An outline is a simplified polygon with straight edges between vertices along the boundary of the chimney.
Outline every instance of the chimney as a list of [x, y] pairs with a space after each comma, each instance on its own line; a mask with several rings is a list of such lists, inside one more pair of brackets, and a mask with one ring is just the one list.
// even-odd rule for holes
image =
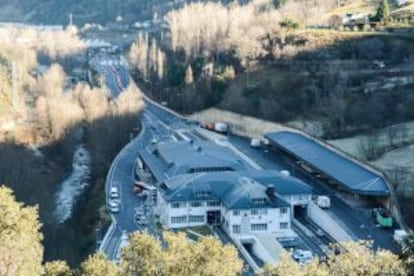
[[272, 185], [267, 185], [266, 192], [266, 193], [271, 201], [274, 201], [276, 199], [275, 190], [274, 186]]

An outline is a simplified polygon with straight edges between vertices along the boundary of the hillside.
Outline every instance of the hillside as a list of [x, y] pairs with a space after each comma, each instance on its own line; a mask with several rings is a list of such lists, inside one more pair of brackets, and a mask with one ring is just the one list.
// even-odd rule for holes
[[0, 3], [0, 21], [13, 22], [20, 22], [40, 24], [60, 24], [64, 25], [69, 23], [69, 17], [72, 13], [74, 24], [79, 26], [91, 22], [100, 24], [113, 23], [118, 19], [122, 18], [123, 22], [129, 24], [139, 20], [151, 19], [155, 14], [160, 15], [164, 14], [170, 9], [175, 6], [179, 6], [186, 2], [192, 2], [180, 0], [179, 1], [159, 0], [75, 0], [71, 1], [59, 0], [53, 1], [41, 0], [37, 1], [33, 0], [2, 0]]
[[73, 20], [75, 24], [83, 24], [87, 22], [104, 23], [115, 22], [117, 16], [122, 16], [126, 22], [132, 22], [138, 18], [151, 18], [154, 11], [160, 8], [160, 4], [169, 2], [165, 0], [127, 0], [123, 1], [119, 0], [110, 1], [106, 0], [85, 0], [67, 1], [63, 0], [51, 1], [39, 0], [41, 1], [27, 0], [4, 0], [0, 2], [0, 21], [17, 21], [30, 23], [49, 24], [67, 24], [69, 21], [69, 14], [73, 12]]

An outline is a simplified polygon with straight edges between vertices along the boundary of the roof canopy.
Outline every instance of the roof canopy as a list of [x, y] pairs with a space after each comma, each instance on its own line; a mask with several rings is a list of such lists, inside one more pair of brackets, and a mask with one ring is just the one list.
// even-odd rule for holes
[[285, 131], [269, 133], [264, 136], [275, 145], [280, 148], [290, 153], [309, 164], [338, 182], [343, 185], [348, 189], [357, 194], [363, 195], [386, 196], [390, 193], [385, 179], [381, 176], [348, 158], [316, 141], [297, 133]]

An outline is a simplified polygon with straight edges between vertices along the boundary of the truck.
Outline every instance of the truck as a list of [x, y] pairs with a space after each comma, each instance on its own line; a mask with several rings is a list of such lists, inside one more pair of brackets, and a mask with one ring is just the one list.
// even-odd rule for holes
[[376, 221], [379, 225], [381, 227], [387, 228], [391, 228], [393, 225], [393, 219], [390, 213], [387, 209], [383, 208], [374, 208], [373, 211], [373, 215]]
[[290, 171], [286, 170], [281, 170], [280, 173], [281, 174], [285, 176], [290, 176]]
[[214, 129], [216, 132], [223, 133], [227, 133], [228, 131], [228, 125], [225, 123], [221, 122], [218, 122], [214, 123]]
[[397, 244], [402, 245], [403, 245], [404, 240], [408, 234], [405, 230], [399, 229], [395, 230], [394, 229], [393, 239]]
[[330, 202], [330, 198], [327, 196], [317, 196], [316, 201], [317, 206], [321, 207], [319, 208], [325, 208], [323, 209], [329, 208], [331, 204]]
[[228, 131], [228, 125], [226, 123], [220, 122], [209, 122], [202, 125], [202, 127], [206, 129], [220, 133], [227, 133]]

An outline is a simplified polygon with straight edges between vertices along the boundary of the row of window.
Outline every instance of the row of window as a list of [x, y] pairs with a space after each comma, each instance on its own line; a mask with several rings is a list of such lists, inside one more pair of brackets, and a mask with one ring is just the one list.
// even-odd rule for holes
[[199, 167], [195, 168], [191, 168], [188, 172], [189, 173], [206, 172], [212, 172], [229, 171], [233, 171], [233, 169], [229, 167]]
[[266, 231], [267, 229], [267, 224], [265, 223], [260, 223], [258, 224], [251, 224], [251, 231]]
[[[190, 207], [196, 208], [199, 207], [203, 207], [203, 206], [207, 205], [209, 207], [217, 207], [221, 206], [221, 205], [220, 201], [216, 200], [211, 200], [213, 201], [207, 201], [207, 202], [205, 205], [205, 202], [203, 201], [193, 201], [188, 203], [189, 208]], [[185, 208], [187, 205], [185, 202], [175, 202], [171, 203], [171, 208]]]
[[267, 213], [267, 209], [251, 209], [251, 215], [266, 215]]
[[[187, 216], [183, 215], [185, 216], [175, 216], [170, 218], [172, 224], [179, 224], [186, 223], [187, 221]], [[205, 220], [205, 216], [203, 215], [198, 215], [200, 216], [194, 215], [196, 216], [190, 215], [188, 217], [188, 222], [204, 222]]]
[[[267, 213], [267, 209], [251, 209], [250, 211], [251, 215], [266, 215]], [[288, 212], [288, 208], [282, 207], [284, 208], [280, 208], [280, 214], [286, 214]], [[233, 210], [233, 216], [238, 216], [240, 215], [240, 211], [238, 210]]]
[[[251, 224], [250, 226], [250, 230], [253, 231], [266, 231], [268, 227], [269, 226], [265, 223], [258, 223], [256, 224]], [[232, 232], [235, 234], [240, 234], [241, 230], [241, 226], [238, 224], [233, 224], [232, 227]], [[282, 229], [288, 229], [289, 224], [287, 223], [289, 222], [282, 222], [279, 224], [279, 228]]]

